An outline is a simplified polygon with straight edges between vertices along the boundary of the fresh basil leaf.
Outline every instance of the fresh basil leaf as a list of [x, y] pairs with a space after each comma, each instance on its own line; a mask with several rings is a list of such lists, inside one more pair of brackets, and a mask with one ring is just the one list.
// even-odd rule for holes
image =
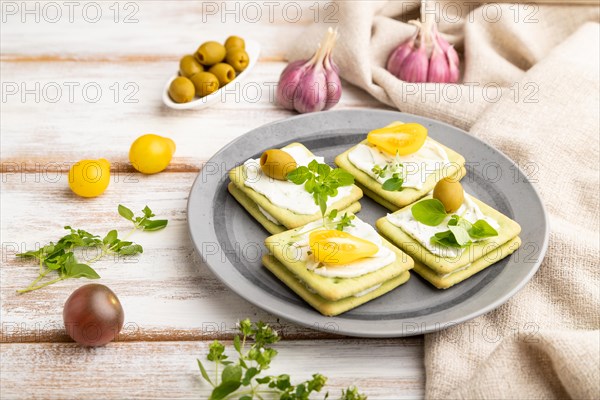
[[168, 220], [145, 220], [142, 224], [143, 230], [148, 231], [155, 231], [160, 230], [166, 227], [168, 223]]
[[149, 207], [146, 205], [142, 211], [143, 212], [145, 217], [147, 218], [151, 218], [151, 217], [155, 216]]
[[446, 230], [448, 231], [439, 232], [432, 236], [430, 240], [432, 243], [436, 243], [442, 246], [451, 247], [460, 247], [456, 241], [454, 236], [452, 232], [450, 230]]
[[318, 199], [318, 203], [322, 215], [325, 215], [327, 208], [327, 195], [325, 194], [319, 194]]
[[332, 169], [328, 164], [321, 164], [314, 160], [309, 163], [307, 167], [300, 167], [288, 174], [287, 179], [296, 184], [304, 184], [304, 188], [308, 193], [312, 194], [315, 204], [319, 206], [323, 217], [325, 217], [326, 205], [328, 197], [334, 197], [338, 195], [338, 188], [342, 186], [346, 186], [354, 183], [354, 177], [349, 173], [338, 168]]
[[304, 384], [298, 384], [296, 387], [295, 393], [296, 397], [301, 399], [308, 398], [307, 393], [306, 385]]
[[448, 228], [452, 233], [454, 237], [455, 242], [461, 247], [463, 247], [471, 243], [471, 240], [469, 235], [467, 231], [461, 226], [449, 226]]
[[336, 209], [332, 209], [334, 210], [331, 210], [328, 216], [328, 217], [330, 220], [334, 220], [336, 217], [338, 213], [338, 210]]
[[288, 374], [283, 374], [278, 376], [276, 382], [274, 382], [274, 387], [282, 391], [286, 390], [292, 386], [291, 384], [290, 377]]
[[307, 167], [303, 166], [299, 167], [287, 174], [286, 178], [295, 184], [301, 184], [308, 180], [311, 175], [312, 175], [310, 171]]
[[354, 176], [348, 172], [344, 170], [338, 168], [333, 171], [337, 171], [335, 174], [335, 178], [337, 182], [337, 186], [339, 187], [348, 186], [354, 184]]
[[112, 230], [110, 231], [109, 231], [105, 237], [104, 236], [103, 242], [105, 245], [109, 245], [113, 243], [118, 237], [118, 233], [116, 230]]
[[476, 221], [468, 232], [471, 237], [475, 239], [479, 239], [496, 236], [499, 234], [487, 221], [481, 219]]
[[137, 244], [130, 244], [132, 245], [128, 245], [121, 247], [116, 251], [118, 254], [126, 256], [133, 255], [140, 253], [143, 253], [143, 249], [141, 245]]
[[205, 368], [202, 363], [198, 358], [197, 360], [198, 366], [204, 379], [212, 385], [214, 385], [213, 384]]
[[305, 189], [308, 193], [312, 193], [313, 192], [316, 185], [316, 183], [314, 177], [310, 177], [306, 182], [304, 187]]
[[227, 382], [231, 381], [236, 382], [240, 382], [242, 378], [242, 368], [238, 365], [230, 365], [225, 368], [222, 373], [222, 382]]
[[271, 381], [271, 377], [270, 376], [266, 376], [262, 378], [257, 378], [255, 379], [257, 383], [262, 384], [266, 384], [270, 382]]
[[244, 386], [247, 386], [251, 384], [251, 380], [260, 372], [257, 368], [253, 367], [247, 369], [241, 384]]
[[67, 272], [67, 276], [70, 278], [79, 278], [84, 277], [90, 279], [99, 279], [100, 277], [95, 270], [88, 265], [79, 263], [75, 263], [69, 265]]
[[31, 257], [40, 258], [40, 257], [42, 253], [42, 249], [41, 249], [34, 251], [34, 250], [16, 254], [15, 256], [24, 258]]
[[209, 400], [221, 400], [238, 389], [241, 385], [240, 381], [234, 382], [236, 381], [227, 381], [222, 383], [214, 389], [209, 398]]
[[64, 266], [61, 263], [55, 262], [46, 261], [44, 264], [46, 267], [52, 270], [57, 270]]
[[327, 164], [318, 164], [317, 168], [317, 172], [320, 176], [325, 177], [327, 177], [331, 171], [333, 169]]
[[233, 345], [234, 343], [234, 347], [238, 353], [239, 352], [241, 351], [241, 344], [239, 335], [236, 335], [234, 338]]
[[443, 205], [439, 200], [435, 199], [426, 199], [428, 200], [423, 200], [415, 204], [411, 207], [411, 212], [414, 218], [419, 222], [429, 226], [437, 226], [445, 219], [447, 215], [445, 209]]
[[326, 384], [327, 378], [321, 374], [317, 373], [312, 375], [312, 379], [308, 381], [307, 380], [308, 391], [309, 393], [313, 391], [315, 391], [320, 392], [320, 391], [324, 386]]
[[382, 186], [383, 190], [390, 191], [400, 191], [404, 188], [402, 186], [404, 182], [403, 178], [391, 178], [387, 180], [386, 180]]
[[464, 228], [467, 232], [472, 228], [472, 224], [467, 220], [455, 214], [451, 216], [451, 218], [448, 222], [448, 226], [458, 226]]
[[124, 218], [130, 221], [133, 221], [134, 213], [128, 208], [122, 205], [118, 205], [118, 213]]
[[318, 172], [319, 164], [317, 160], [313, 159], [308, 165], [308, 170], [314, 173], [316, 173]]

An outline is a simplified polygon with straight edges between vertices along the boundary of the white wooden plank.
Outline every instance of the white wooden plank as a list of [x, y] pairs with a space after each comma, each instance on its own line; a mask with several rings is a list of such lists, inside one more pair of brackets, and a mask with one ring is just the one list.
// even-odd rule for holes
[[[107, 285], [117, 293], [125, 310], [127, 323], [119, 340], [156, 340], [209, 339], [215, 337], [229, 337], [231, 329], [240, 318], [250, 317], [274, 323], [286, 338], [312, 338], [333, 337], [328, 330], [319, 332], [282, 321], [250, 304], [225, 287], [201, 261], [195, 252], [188, 236], [185, 210], [190, 187], [197, 174], [191, 173], [164, 173], [151, 176], [135, 175], [117, 177], [102, 196], [92, 199], [79, 198], [69, 191], [66, 175], [61, 175], [56, 182], [29, 174], [21, 176], [4, 174], [0, 196], [2, 249], [3, 262], [0, 268], [0, 291], [2, 330], [1, 341], [8, 342], [68, 340], [62, 325], [62, 308], [65, 301], [75, 288], [93, 281], [82, 279], [64, 281], [30, 293], [17, 294], [16, 290], [25, 287], [37, 277], [37, 266], [31, 261], [18, 259], [13, 255], [18, 252], [32, 249], [62, 236], [64, 224], [103, 235], [111, 229], [117, 229], [124, 234], [130, 230], [130, 224], [117, 214], [117, 205], [122, 203], [134, 210], [141, 210], [147, 203], [158, 216], [169, 219], [169, 226], [162, 231], [149, 233], [137, 232], [130, 238], [144, 246], [144, 254], [127, 261], [109, 258], [93, 264], [102, 278], [98, 282]], [[96, 253], [86, 256], [92, 259]]]
[[120, 298], [126, 313], [126, 325], [120, 340], [192, 339], [228, 336], [236, 321], [247, 316], [275, 323], [291, 337], [316, 335], [314, 331], [297, 327], [292, 324], [277, 324], [277, 318], [253, 306], [233, 293], [217, 280], [196, 254], [188, 236], [185, 209], [189, 190], [195, 176], [192, 172], [149, 176], [133, 175], [128, 178], [139, 182], [112, 181], [106, 193], [96, 199], [82, 199], [70, 193], [65, 174], [55, 183], [43, 179], [37, 184], [33, 174], [22, 176], [4, 174], [0, 201], [3, 218], [1, 224], [3, 262], [0, 270], [2, 341], [34, 341], [67, 340], [62, 323], [62, 305], [75, 288], [93, 281], [85, 280], [66, 280], [40, 290], [24, 294], [17, 294], [16, 290], [27, 286], [37, 275], [37, 267], [33, 262], [13, 257], [16, 252], [42, 245], [63, 235], [63, 226], [68, 225], [103, 234], [115, 228], [124, 233], [130, 231], [130, 224], [117, 214], [117, 205], [121, 203], [140, 211], [147, 203], [158, 216], [169, 219], [169, 226], [162, 231], [151, 233], [136, 233], [130, 238], [144, 246], [144, 253], [130, 261], [108, 259], [94, 264], [102, 278], [99, 282], [112, 288]]
[[[271, 322], [286, 340], [277, 346], [281, 355], [272, 373], [289, 372], [302, 379], [317, 371], [329, 376], [333, 396], [350, 383], [359, 385], [371, 398], [422, 398], [424, 383], [422, 337], [387, 340], [326, 339], [332, 335], [298, 327], [253, 307], [223, 286], [194, 253], [187, 234], [185, 211], [188, 191], [199, 167], [219, 148], [250, 129], [295, 114], [275, 108], [264, 90], [276, 81], [282, 68], [286, 44], [315, 20], [315, 2], [291, 2], [302, 6], [301, 20], [292, 22], [276, 9], [274, 21], [251, 22], [241, 14], [241, 23], [221, 22], [221, 10], [203, 20], [202, 2], [150, 2], [119, 2], [120, 22], [112, 22], [111, 2], [99, 2], [104, 17], [96, 23], [86, 22], [80, 13], [68, 22], [64, 7], [61, 21], [50, 23], [46, 15], [37, 23], [31, 14], [22, 23], [20, 10], [13, 16], [5, 7], [23, 2], [2, 2], [1, 65], [5, 96], [7, 83], [30, 88], [40, 84], [40, 101], [10, 95], [2, 101], [0, 155], [2, 159], [1, 208], [2, 264], [0, 268], [1, 376], [0, 398], [97, 398], [99, 393], [108, 398], [205, 398], [209, 388], [201, 383], [194, 359], [206, 352], [207, 339], [229, 337], [237, 320], [246, 316]], [[57, 238], [66, 223], [102, 233], [111, 228], [128, 229], [114, 211], [120, 202], [138, 210], [148, 203], [158, 215], [170, 219], [168, 230], [151, 234], [136, 234], [133, 238], [143, 244], [146, 252], [134, 263], [99, 262], [95, 265], [105, 283], [118, 293], [125, 309], [127, 323], [118, 341], [100, 349], [83, 349], [72, 343], [18, 343], [37, 341], [69, 341], [62, 328], [62, 304], [73, 289], [90, 281], [70, 280], [20, 297], [14, 291], [28, 284], [36, 276], [36, 267], [13, 258], [17, 249]], [[206, 39], [222, 39], [231, 34], [252, 37], [263, 45], [262, 55], [245, 88], [262, 87], [260, 100], [241, 97], [204, 111], [175, 112], [164, 107], [159, 100], [163, 84], [176, 67], [178, 58]], [[171, 136], [179, 147], [169, 172], [149, 177], [129, 174], [126, 164], [129, 145], [138, 135], [150, 132]], [[105, 157], [118, 164], [116, 178], [102, 197], [85, 200], [70, 194], [64, 173], [68, 164], [81, 158]], [[346, 85], [339, 108], [380, 107], [378, 103], [358, 89]], [[104, 90], [97, 104], [85, 100], [80, 89], [86, 83]], [[122, 23], [127, 3], [139, 7], [134, 25]], [[323, 8], [331, 2], [321, 0], [317, 20], [323, 20], [333, 10]], [[64, 91], [60, 101], [50, 101], [57, 84]], [[140, 88], [131, 104], [123, 100], [132, 88]], [[77, 85], [73, 102], [68, 98], [68, 82]], [[114, 101], [115, 82], [119, 88], [119, 97]], [[29, 2], [42, 7], [53, 2]], [[201, 342], [182, 342], [178, 340], [205, 340]]]
[[3, 59], [38, 59], [42, 56], [83, 59], [124, 60], [135, 59], [141, 56], [157, 58], [166, 57], [178, 57], [194, 50], [203, 42], [209, 40], [223, 40], [231, 34], [258, 40], [263, 46], [265, 57], [279, 59], [283, 57], [287, 44], [287, 40], [279, 40], [283, 35], [291, 40], [300, 34], [308, 24], [320, 21], [336, 19], [336, 7], [328, 1], [270, 2], [132, 1], [111, 2], [105, 1], [82, 1], [70, 6], [64, 2], [40, 1], [28, 4], [18, 1], [7, 1], [2, 4], [3, 28], [0, 43], [3, 49]]
[[[203, 381], [197, 367], [196, 358], [203, 358], [207, 350], [208, 342], [134, 342], [130, 343], [112, 343], [102, 348], [86, 349], [73, 344], [2, 344], [0, 349], [2, 382], [0, 393], [1, 398], [95, 399], [99, 396], [109, 399], [136, 398], [207, 398], [211, 387]], [[295, 382], [310, 378], [311, 374], [319, 372], [329, 378], [326, 386], [332, 398], [339, 396], [341, 389], [354, 384], [372, 400], [422, 398], [424, 389], [423, 356], [422, 346], [400, 340], [361, 340], [346, 339], [318, 341], [285, 341], [275, 345], [279, 353], [269, 373], [275, 375], [288, 372]]]
[[[177, 66], [176, 60], [167, 62], [135, 63], [42, 63], [2, 62], [3, 84], [17, 85], [15, 95], [7, 95], [2, 107], [0, 149], [4, 169], [34, 168], [56, 170], [61, 164], [73, 162], [79, 159], [104, 157], [113, 162], [126, 163], [130, 143], [143, 133], [156, 133], [173, 138], [177, 145], [172, 170], [197, 170], [203, 162], [228, 142], [248, 131], [269, 122], [295, 115], [272, 104], [274, 88], [285, 63], [259, 63], [246, 81], [237, 85], [239, 95], [232, 91], [225, 94], [225, 102], [208, 109], [177, 111], [166, 108], [160, 99], [165, 81]], [[376, 107], [380, 104], [361, 90], [346, 83], [341, 101], [335, 109], [362, 107]], [[138, 88], [132, 99], [138, 103], [125, 102], [125, 96]], [[97, 103], [90, 102], [96, 95], [95, 87], [99, 87], [102, 93]], [[69, 81], [74, 84], [72, 103], [69, 97]], [[116, 86], [120, 90], [115, 103]], [[83, 90], [87, 86], [88, 96]], [[24, 94], [32, 88], [32, 93]]]

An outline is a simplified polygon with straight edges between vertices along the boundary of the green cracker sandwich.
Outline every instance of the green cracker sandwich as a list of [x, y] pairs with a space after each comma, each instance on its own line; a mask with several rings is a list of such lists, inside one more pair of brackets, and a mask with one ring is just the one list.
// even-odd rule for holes
[[[464, 157], [453, 150], [432, 139], [427, 137], [426, 129], [418, 124], [404, 124], [400, 122], [396, 122], [386, 127], [369, 133], [370, 139], [373, 132], [397, 129], [403, 126], [413, 127], [406, 131], [416, 131], [415, 137], [420, 135], [421, 147], [415, 145], [404, 151], [413, 153], [394, 156], [369, 141], [383, 140], [379, 138], [365, 140], [336, 157], [335, 164], [354, 175], [357, 184], [364, 192], [368, 196], [393, 212], [421, 198], [431, 191], [439, 180], [448, 177], [459, 180], [466, 174]], [[381, 146], [387, 146], [388, 150], [395, 149], [394, 145], [383, 142]], [[393, 141], [393, 134], [389, 133], [387, 141]]]
[[[258, 160], [248, 160], [243, 164], [229, 171], [229, 177], [233, 185], [228, 188], [231, 194], [271, 233], [282, 231], [281, 226], [288, 229], [298, 227], [321, 218], [322, 214], [311, 193], [307, 192], [304, 184], [295, 184], [289, 181], [273, 179], [262, 172]], [[362, 197], [362, 190], [355, 185], [349, 185], [337, 188], [337, 196], [330, 196], [327, 201], [327, 212], [333, 209], [356, 212], [360, 210], [360, 204], [356, 202]], [[320, 163], [324, 163], [323, 159], [312, 154], [306, 147], [299, 143], [293, 143], [280, 149], [293, 157], [298, 167], [305, 166], [315, 159]]]
[[285, 284], [305, 301], [322, 314], [326, 316], [335, 316], [350, 310], [385, 294], [408, 281], [410, 274], [407, 270], [398, 276], [383, 283], [376, 289], [360, 296], [351, 296], [335, 301], [328, 300], [313, 292], [309, 289], [292, 273], [272, 255], [268, 254], [263, 256], [263, 265], [268, 269], [280, 280]]
[[439, 289], [446, 289], [455, 285], [463, 281], [508, 256], [518, 249], [521, 243], [521, 239], [517, 236], [497, 248], [490, 253], [483, 256], [464, 267], [460, 268], [453, 272], [445, 274], [437, 272], [416, 259], [414, 260], [415, 264], [413, 270], [426, 280]]
[[[316, 309], [326, 315], [335, 315], [373, 299], [405, 282], [408, 278], [405, 273], [413, 267], [413, 260], [377, 233], [374, 228], [349, 213], [332, 220], [316, 221], [307, 225], [274, 235], [266, 239], [265, 244], [271, 254], [264, 258], [265, 266]], [[330, 241], [318, 242], [320, 247], [310, 244], [315, 236], [323, 235]], [[371, 251], [350, 259], [352, 255], [365, 249], [364, 245]], [[343, 231], [338, 230], [340, 222], [346, 220], [346, 225], [342, 227]], [[336, 247], [338, 242], [342, 246], [350, 242], [352, 247]], [[323, 251], [318, 258], [319, 248]]]
[[[256, 203], [251, 200], [247, 195], [234, 184], [231, 181], [228, 185], [228, 190], [241, 206], [270, 233], [275, 234], [283, 232], [287, 230], [286, 226], [281, 225], [275, 217], [270, 214], [268, 218], [265, 214], [265, 210], [261, 211]], [[361, 208], [361, 204], [358, 201], [353, 203], [348, 207], [340, 212], [342, 213], [347, 212], [355, 213], [359, 212]]]
[[[419, 202], [403, 208], [378, 220], [376, 224], [379, 231], [393, 243], [413, 258], [415, 262], [414, 271], [438, 288], [448, 288], [464, 280], [513, 253], [520, 246], [521, 241], [518, 235], [521, 229], [518, 223], [477, 199], [465, 194], [464, 203], [454, 213], [450, 213], [436, 226], [430, 226], [418, 221], [413, 208], [418, 203], [432, 205], [432, 196], [428, 196]], [[460, 227], [465, 227], [464, 230], [455, 231]], [[459, 239], [466, 242], [458, 243]]]

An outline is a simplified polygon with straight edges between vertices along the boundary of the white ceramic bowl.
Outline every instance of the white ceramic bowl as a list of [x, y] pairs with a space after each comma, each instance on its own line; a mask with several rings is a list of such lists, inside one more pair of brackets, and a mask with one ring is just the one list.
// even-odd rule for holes
[[[180, 75], [176, 74], [168, 80], [164, 88], [162, 97], [165, 105], [171, 108], [179, 110], [192, 109], [200, 109], [208, 107], [221, 99], [223, 89], [225, 89], [227, 85], [213, 93], [204, 97], [196, 99], [186, 103], [175, 103], [170, 97], [168, 93], [169, 88], [172, 81]], [[245, 49], [248, 54], [250, 61], [248, 67], [235, 78], [230, 84], [239, 83], [243, 82], [247, 77], [258, 61], [260, 54], [260, 44], [253, 40], [245, 40]]]

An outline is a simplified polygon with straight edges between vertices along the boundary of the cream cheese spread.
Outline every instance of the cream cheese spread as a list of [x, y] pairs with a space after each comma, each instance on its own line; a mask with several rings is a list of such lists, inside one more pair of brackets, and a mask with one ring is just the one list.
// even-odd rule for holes
[[353, 165], [373, 178], [382, 184], [392, 176], [380, 176], [373, 171], [374, 167], [384, 168], [387, 165], [402, 164], [402, 176], [404, 179], [403, 187], [421, 189], [428, 176], [452, 166], [444, 149], [434, 141], [428, 138], [420, 149], [415, 153], [403, 156], [398, 155], [394, 156], [380, 150], [378, 148], [361, 143], [354, 147], [348, 154], [348, 158]]
[[[451, 217], [451, 214], [437, 226], [429, 226], [416, 221], [413, 216], [410, 207], [403, 211], [387, 215], [387, 220], [394, 225], [400, 228], [423, 246], [433, 254], [448, 258], [456, 257], [461, 255], [465, 249], [452, 247], [443, 246], [437, 243], [432, 243], [430, 239], [437, 233], [448, 230], [447, 224]], [[483, 214], [480, 208], [466, 192], [463, 204], [454, 214], [458, 215], [470, 222], [473, 223], [480, 219], [482, 219], [489, 223], [494, 229], [498, 229], [499, 225], [495, 220]]]
[[[303, 185], [297, 185], [288, 181], [282, 181], [271, 178], [264, 174], [260, 166], [260, 159], [250, 159], [245, 162], [243, 167], [244, 173], [244, 185], [263, 195], [268, 198], [270, 202], [277, 206], [291, 211], [297, 214], [306, 215], [310, 215], [321, 211], [315, 203], [312, 195], [305, 190]], [[313, 159], [320, 163], [324, 163], [324, 158], [314, 156], [298, 145], [282, 149], [293, 157], [298, 166], [307, 166]], [[328, 206], [342, 199], [350, 194], [352, 190], [352, 186], [338, 187], [338, 194], [334, 197], [330, 197], [327, 202]]]

